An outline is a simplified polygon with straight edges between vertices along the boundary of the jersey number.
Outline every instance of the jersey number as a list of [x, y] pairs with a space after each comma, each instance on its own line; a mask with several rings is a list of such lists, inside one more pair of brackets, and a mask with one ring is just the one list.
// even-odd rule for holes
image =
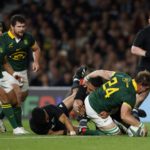
[[103, 89], [106, 93], [105, 98], [109, 98], [111, 94], [115, 93], [115, 92], [119, 91], [119, 88], [112, 88], [110, 87], [118, 83], [117, 78], [115, 77], [113, 78], [111, 79], [113, 80], [106, 82], [108, 83], [103, 84]]

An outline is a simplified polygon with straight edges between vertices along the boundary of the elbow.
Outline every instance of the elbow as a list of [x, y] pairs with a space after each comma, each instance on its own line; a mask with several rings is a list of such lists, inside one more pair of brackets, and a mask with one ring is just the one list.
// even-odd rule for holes
[[121, 114], [121, 120], [124, 122], [126, 122], [127, 118], [127, 115], [125, 114]]
[[136, 50], [135, 46], [132, 46], [131, 51], [132, 54], [136, 54]]

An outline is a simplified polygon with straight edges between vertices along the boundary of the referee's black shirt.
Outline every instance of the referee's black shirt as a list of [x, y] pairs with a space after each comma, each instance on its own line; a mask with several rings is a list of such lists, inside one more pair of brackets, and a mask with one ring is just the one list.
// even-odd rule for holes
[[[146, 51], [150, 51], [150, 26], [148, 26], [138, 32], [135, 39], [133, 43], [134, 46], [144, 49]], [[150, 58], [148, 57], [141, 57], [138, 67], [138, 71], [141, 71], [146, 69], [146, 70], [150, 71]]]

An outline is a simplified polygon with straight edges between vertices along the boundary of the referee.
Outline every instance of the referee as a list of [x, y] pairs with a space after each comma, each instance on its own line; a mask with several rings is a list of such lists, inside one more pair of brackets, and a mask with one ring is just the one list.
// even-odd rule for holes
[[[138, 56], [141, 56], [139, 62], [139, 63], [137, 67], [137, 72], [141, 71], [146, 70], [150, 72], [150, 17], [150, 15], [148, 20], [149, 24], [149, 25], [144, 28], [138, 32], [134, 40], [133, 44], [131, 48], [131, 53]], [[136, 107], [139, 107], [147, 96], [148, 96], [149, 92], [149, 91], [142, 94], [137, 95], [137, 102]]]

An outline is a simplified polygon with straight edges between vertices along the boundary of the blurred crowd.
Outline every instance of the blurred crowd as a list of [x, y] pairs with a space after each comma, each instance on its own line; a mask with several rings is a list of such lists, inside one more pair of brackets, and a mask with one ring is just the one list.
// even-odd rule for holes
[[[9, 24], [9, 16], [16, 13], [22, 13], [27, 17], [28, 31], [34, 36], [41, 48], [41, 68], [38, 73], [34, 74], [29, 67], [30, 81], [30, 85], [35, 86], [70, 86], [72, 83], [72, 77], [76, 68], [77, 68], [81, 65], [86, 65], [90, 68], [95, 69], [106, 69], [126, 72], [134, 77], [137, 63], [137, 56], [132, 55], [130, 51], [131, 46], [137, 32], [142, 28], [148, 24], [147, 19], [150, 8], [150, 4], [149, 0], [34, 0], [9, 0], [10, 4], [12, 3], [16, 5], [15, 11], [8, 12], [6, 11], [1, 13], [4, 22], [8, 28]], [[3, 8], [5, 8], [5, 1], [1, 0], [3, 3]]]

